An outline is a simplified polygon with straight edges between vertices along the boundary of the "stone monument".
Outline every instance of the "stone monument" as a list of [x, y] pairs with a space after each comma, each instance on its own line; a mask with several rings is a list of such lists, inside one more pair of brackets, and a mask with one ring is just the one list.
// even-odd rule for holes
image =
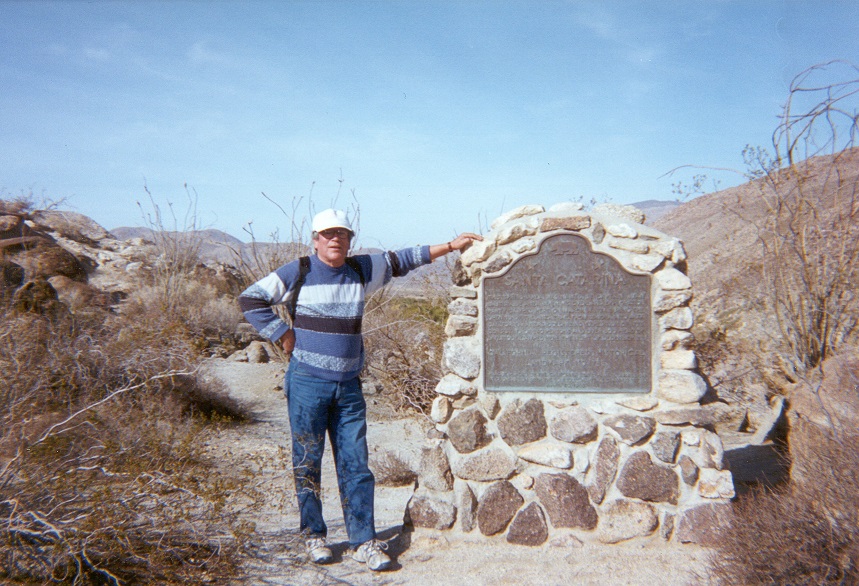
[[470, 532], [523, 545], [578, 543], [590, 540], [611, 543], [639, 539], [706, 543], [728, 500], [735, 496], [731, 473], [723, 467], [723, 445], [713, 426], [717, 412], [701, 403], [708, 391], [691, 348], [691, 282], [684, 273], [686, 256], [681, 242], [644, 225], [644, 214], [630, 206], [602, 205], [586, 212], [580, 204], [560, 204], [547, 210], [541, 206], [522, 206], [494, 220], [489, 233], [462, 254], [450, 305], [443, 364], [446, 373], [438, 385], [431, 416], [437, 427], [423, 451], [417, 489], [406, 511], [414, 527]]

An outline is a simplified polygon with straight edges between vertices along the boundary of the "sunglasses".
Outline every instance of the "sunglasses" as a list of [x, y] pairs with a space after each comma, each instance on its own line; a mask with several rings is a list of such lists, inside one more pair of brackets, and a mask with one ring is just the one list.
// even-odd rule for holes
[[335, 236], [339, 236], [342, 239], [347, 239], [347, 240], [351, 238], [351, 232], [346, 229], [327, 229], [319, 232], [319, 234], [327, 240], [332, 240]]

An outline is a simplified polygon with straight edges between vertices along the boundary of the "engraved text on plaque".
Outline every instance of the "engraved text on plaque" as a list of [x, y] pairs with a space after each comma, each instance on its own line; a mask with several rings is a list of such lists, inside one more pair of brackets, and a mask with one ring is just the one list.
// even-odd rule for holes
[[483, 282], [484, 389], [492, 391], [616, 392], [644, 393], [651, 391], [652, 317], [649, 275], [636, 275], [628, 272], [614, 259], [606, 255], [592, 252], [588, 241], [583, 237], [571, 234], [560, 234], [544, 239], [537, 253], [518, 259], [503, 275], [486, 277]]

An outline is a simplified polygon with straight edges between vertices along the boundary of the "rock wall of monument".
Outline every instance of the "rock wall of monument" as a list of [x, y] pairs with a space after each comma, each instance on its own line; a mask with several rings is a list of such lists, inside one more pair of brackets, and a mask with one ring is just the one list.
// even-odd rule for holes
[[[644, 215], [634, 207], [606, 205], [586, 211], [578, 204], [562, 204], [546, 210], [541, 206], [523, 206], [497, 218], [484, 238], [463, 253], [456, 286], [452, 288], [443, 365], [446, 373], [438, 385], [430, 416], [437, 426], [423, 453], [417, 489], [407, 509], [414, 526], [481, 534], [525, 545], [582, 543], [591, 539], [613, 544], [635, 538], [706, 543], [710, 529], [734, 491], [731, 473], [724, 467], [722, 442], [713, 427], [721, 412], [714, 405], [702, 405], [708, 387], [698, 372], [692, 342], [692, 284], [684, 273], [686, 254], [680, 241], [643, 225]], [[483, 279], [503, 271], [525, 255], [532, 254], [546, 237], [567, 233], [586, 237], [594, 252], [609, 255], [629, 272], [651, 277], [653, 387], [647, 393], [568, 393], [490, 392], [483, 388], [483, 336], [482, 307]]]

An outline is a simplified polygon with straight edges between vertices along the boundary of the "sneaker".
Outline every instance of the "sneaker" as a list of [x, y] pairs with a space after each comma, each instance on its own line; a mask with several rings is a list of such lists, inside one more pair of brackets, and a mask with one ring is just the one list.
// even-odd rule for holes
[[370, 570], [379, 571], [386, 569], [390, 566], [391, 562], [390, 558], [383, 550], [387, 549], [387, 543], [374, 539], [364, 543], [356, 549], [352, 555], [353, 559], [362, 563], [366, 563]]
[[325, 539], [320, 537], [311, 537], [306, 540], [305, 543], [309, 557], [314, 564], [326, 564], [333, 561], [333, 554], [331, 550], [326, 544]]

